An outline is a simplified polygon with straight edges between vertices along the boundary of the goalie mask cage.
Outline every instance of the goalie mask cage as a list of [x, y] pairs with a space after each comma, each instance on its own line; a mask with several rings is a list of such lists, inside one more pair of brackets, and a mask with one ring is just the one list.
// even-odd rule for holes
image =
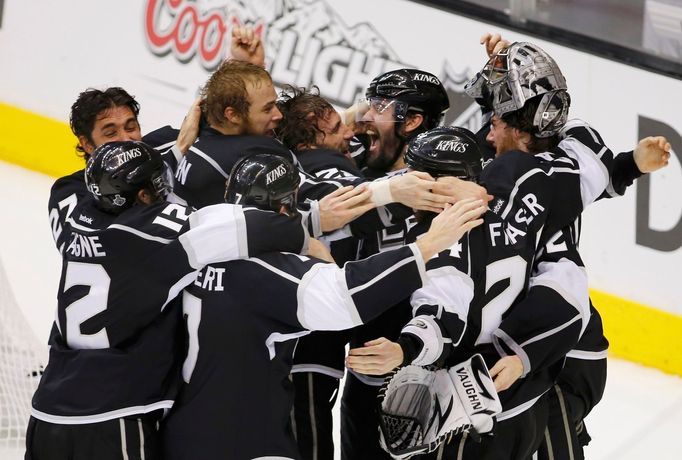
[[0, 261], [0, 459], [11, 460], [22, 458], [25, 447], [25, 432], [30, 413], [32, 395], [36, 388], [46, 359], [47, 347], [41, 346], [15, 300], [1, 260]]

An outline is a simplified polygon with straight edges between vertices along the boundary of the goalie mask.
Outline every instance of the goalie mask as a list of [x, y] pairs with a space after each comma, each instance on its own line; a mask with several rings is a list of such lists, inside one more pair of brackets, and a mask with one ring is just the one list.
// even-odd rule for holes
[[538, 131], [536, 137], [549, 137], [559, 132], [568, 118], [568, 110], [570, 106], [570, 98], [567, 92], [566, 80], [554, 59], [539, 47], [528, 42], [516, 42], [491, 57], [483, 71], [484, 78], [491, 87], [493, 109], [496, 115], [501, 117], [507, 113], [522, 109], [530, 99], [537, 100], [537, 108], [533, 117], [533, 125]]
[[97, 148], [88, 160], [85, 171], [85, 181], [88, 189], [94, 197], [99, 208], [105, 211], [117, 214], [131, 207], [136, 201], [137, 195], [140, 190], [145, 189], [158, 199], [164, 199], [172, 189], [166, 174], [166, 167], [159, 152], [141, 141], [118, 141], [107, 143]]
[[252, 205], [260, 209], [279, 212], [283, 206], [289, 216], [297, 214], [297, 195], [300, 178], [298, 170], [288, 161], [280, 156], [269, 154], [257, 154], [241, 158], [234, 166], [227, 182], [225, 197], [225, 202], [244, 205]]
[[531, 100], [536, 101], [537, 107], [531, 121], [537, 131], [534, 135], [540, 138], [546, 138], [558, 133], [567, 120], [570, 103], [565, 77], [552, 57], [536, 45], [526, 42], [516, 42], [492, 56], [478, 76], [467, 85], [466, 92], [471, 96], [480, 100], [484, 100], [499, 117], [520, 110]]
[[482, 154], [475, 135], [470, 131], [464, 128], [454, 127], [439, 127], [418, 135], [409, 144], [405, 156], [405, 162], [412, 170], [427, 172], [433, 177], [446, 176], [454, 176], [463, 180], [476, 181], [482, 170]]

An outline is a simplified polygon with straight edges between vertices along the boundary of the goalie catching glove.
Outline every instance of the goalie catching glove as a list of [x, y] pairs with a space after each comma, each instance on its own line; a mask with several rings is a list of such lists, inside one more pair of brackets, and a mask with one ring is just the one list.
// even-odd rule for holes
[[416, 454], [431, 452], [449, 437], [468, 431], [484, 434], [492, 431], [494, 424], [493, 417], [501, 412], [502, 408], [484, 360], [479, 354], [470, 359], [448, 369], [430, 370], [419, 366], [409, 365], [401, 368], [388, 378], [380, 392], [379, 424], [381, 445], [394, 459], [406, 459]]

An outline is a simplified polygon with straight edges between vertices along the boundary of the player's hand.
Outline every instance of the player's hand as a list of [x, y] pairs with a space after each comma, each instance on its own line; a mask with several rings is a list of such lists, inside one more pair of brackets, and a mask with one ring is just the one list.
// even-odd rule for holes
[[319, 200], [320, 224], [323, 232], [332, 231], [341, 228], [353, 220], [375, 207], [371, 200], [371, 192], [366, 186], [361, 185], [356, 187], [348, 186], [340, 188]]
[[381, 375], [389, 372], [403, 363], [403, 351], [399, 344], [391, 341], [383, 337], [367, 342], [364, 347], [351, 349], [349, 351], [349, 355], [346, 359], [346, 366], [351, 369], [361, 374], [376, 375]]
[[265, 67], [265, 53], [262, 41], [255, 32], [252, 26], [234, 26], [232, 29], [231, 46], [230, 50], [231, 58], [236, 60], [248, 62], [257, 65], [261, 67]]
[[487, 53], [488, 57], [491, 57], [510, 45], [509, 41], [502, 38], [500, 34], [485, 33], [480, 39], [480, 44], [484, 45]]
[[318, 240], [314, 238], [310, 238], [309, 242], [307, 255], [313, 257], [317, 258], [330, 263], [336, 263], [332, 256], [329, 250], [323, 243]]
[[671, 153], [671, 145], [664, 136], [657, 136], [655, 137], [647, 137], [639, 141], [637, 146], [634, 151], [634, 160], [639, 170], [643, 173], [650, 173], [662, 168], [669, 164]]
[[451, 197], [451, 202], [454, 203], [460, 200], [469, 199], [480, 199], [486, 202], [492, 200], [493, 196], [488, 194], [486, 189], [475, 182], [462, 180], [461, 179], [449, 176], [446, 176], [438, 178], [432, 189], [434, 193]]
[[432, 220], [429, 230], [420, 238], [415, 243], [419, 248], [425, 262], [435, 255], [454, 245], [464, 234], [473, 228], [483, 223], [483, 219], [479, 217], [488, 209], [483, 200], [476, 200], [471, 199], [459, 201], [454, 206], [446, 205], [446, 209]]
[[435, 184], [434, 178], [427, 173], [414, 171], [398, 176], [389, 178], [390, 190], [393, 201], [401, 203], [413, 209], [437, 212], [441, 212], [444, 208], [446, 204], [454, 201], [450, 196], [437, 193], [432, 190]]
[[194, 143], [198, 137], [200, 124], [201, 112], [201, 106], [202, 98], [198, 97], [193, 103], [190, 108], [181, 125], [176, 144], [178, 148], [184, 155]]
[[507, 389], [523, 375], [523, 365], [521, 359], [515, 355], [502, 357], [489, 371], [491, 377], [493, 378], [496, 391], [500, 392]]

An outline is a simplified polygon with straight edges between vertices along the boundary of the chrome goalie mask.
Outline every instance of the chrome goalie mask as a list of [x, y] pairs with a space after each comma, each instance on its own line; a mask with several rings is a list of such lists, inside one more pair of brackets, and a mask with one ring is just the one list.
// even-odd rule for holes
[[537, 109], [533, 118], [533, 125], [539, 130], [534, 136], [542, 138], [556, 134], [567, 121], [570, 102], [565, 78], [553, 58], [536, 45], [526, 42], [516, 42], [492, 56], [477, 77], [468, 84], [465, 91], [474, 98], [486, 98], [495, 114], [500, 116], [519, 110], [524, 107], [529, 100], [539, 97]]

